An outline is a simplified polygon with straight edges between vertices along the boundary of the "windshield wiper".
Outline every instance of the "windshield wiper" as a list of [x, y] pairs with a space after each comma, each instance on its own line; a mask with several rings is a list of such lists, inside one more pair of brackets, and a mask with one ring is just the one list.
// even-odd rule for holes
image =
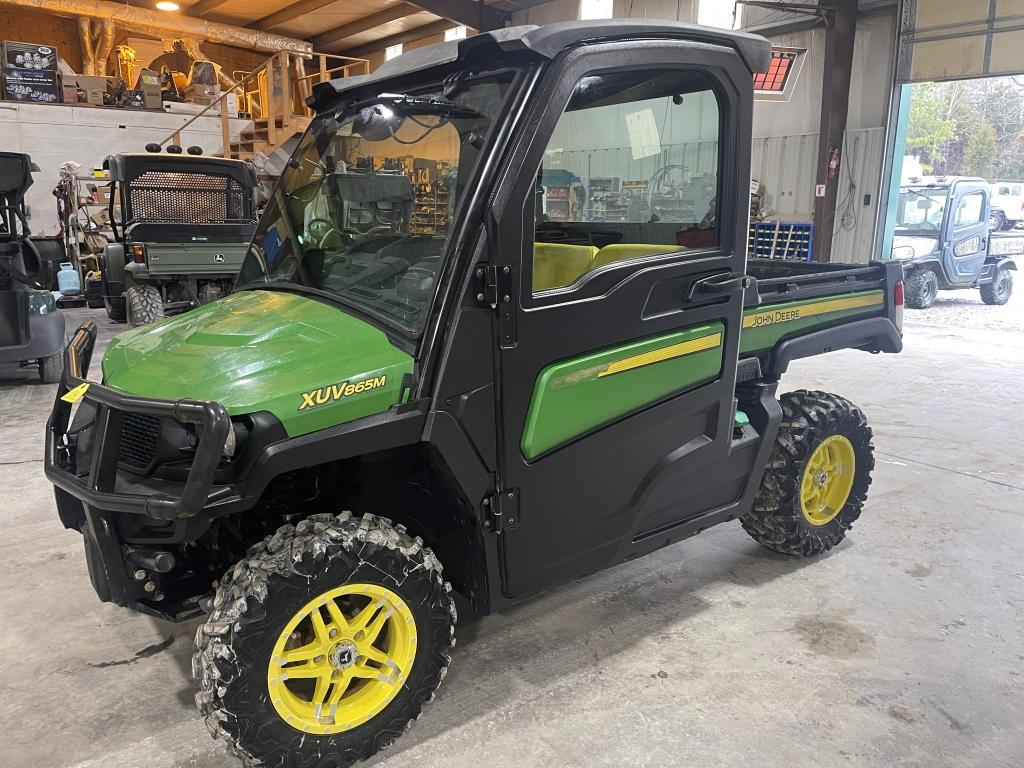
[[382, 104], [386, 104], [401, 113], [409, 114], [434, 115], [449, 118], [458, 118], [477, 119], [485, 117], [482, 113], [443, 98], [414, 96], [407, 94], [384, 93], [348, 105], [336, 115], [336, 119], [340, 121], [346, 116], [364, 108]]
[[395, 108], [401, 110], [406, 109], [417, 114], [429, 114], [449, 117], [472, 118], [480, 118], [484, 116], [477, 111], [444, 98], [411, 96], [407, 94], [381, 94], [377, 97], [379, 102], [389, 102]]

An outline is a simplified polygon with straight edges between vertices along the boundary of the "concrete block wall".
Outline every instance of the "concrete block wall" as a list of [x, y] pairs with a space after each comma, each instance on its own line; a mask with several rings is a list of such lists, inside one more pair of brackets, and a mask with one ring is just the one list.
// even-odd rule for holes
[[[81, 106], [30, 104], [0, 101], [0, 150], [29, 153], [42, 171], [34, 175], [34, 183], [26, 198], [30, 211], [30, 229], [36, 235], [55, 235], [59, 229], [56, 213], [56, 200], [51, 193], [58, 181], [60, 165], [68, 160], [79, 163], [83, 174], [100, 165], [108, 154], [144, 151], [145, 143], [162, 141], [202, 108], [195, 105], [176, 104], [171, 107], [176, 112], [162, 112]], [[214, 113], [200, 118], [182, 134], [182, 146], [198, 145], [208, 154], [220, 153], [222, 142], [220, 117]], [[243, 129], [251, 125], [249, 120], [231, 119], [230, 126], [231, 137], [236, 139]]]

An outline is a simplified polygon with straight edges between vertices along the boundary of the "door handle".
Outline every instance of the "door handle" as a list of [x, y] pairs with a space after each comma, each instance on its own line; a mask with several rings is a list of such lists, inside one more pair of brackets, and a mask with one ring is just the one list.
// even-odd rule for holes
[[708, 277], [695, 281], [692, 285], [686, 300], [688, 304], [697, 301], [702, 297], [712, 297], [736, 294], [743, 294], [745, 299], [751, 292], [755, 298], [757, 294], [757, 286], [756, 279], [748, 275], [733, 273], [725, 273]]

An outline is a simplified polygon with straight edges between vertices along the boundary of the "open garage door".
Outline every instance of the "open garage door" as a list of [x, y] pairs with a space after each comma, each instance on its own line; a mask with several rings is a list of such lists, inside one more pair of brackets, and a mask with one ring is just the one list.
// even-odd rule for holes
[[897, 77], [901, 83], [973, 78], [1024, 73], [1024, 0], [904, 0], [901, 14]]

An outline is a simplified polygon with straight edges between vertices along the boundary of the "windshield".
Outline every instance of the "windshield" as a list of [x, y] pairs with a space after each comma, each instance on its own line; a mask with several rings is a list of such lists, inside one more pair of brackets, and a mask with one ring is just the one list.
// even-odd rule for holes
[[911, 188], [901, 188], [895, 228], [919, 232], [937, 232], [941, 229], [944, 210], [949, 190], [945, 187]]
[[239, 277], [239, 289], [278, 287], [331, 297], [416, 337], [423, 329], [451, 224], [495, 115], [499, 112], [512, 80], [511, 71], [454, 78], [403, 94], [383, 93], [364, 101], [344, 102], [338, 110], [318, 114], [293, 155], [260, 222]]

